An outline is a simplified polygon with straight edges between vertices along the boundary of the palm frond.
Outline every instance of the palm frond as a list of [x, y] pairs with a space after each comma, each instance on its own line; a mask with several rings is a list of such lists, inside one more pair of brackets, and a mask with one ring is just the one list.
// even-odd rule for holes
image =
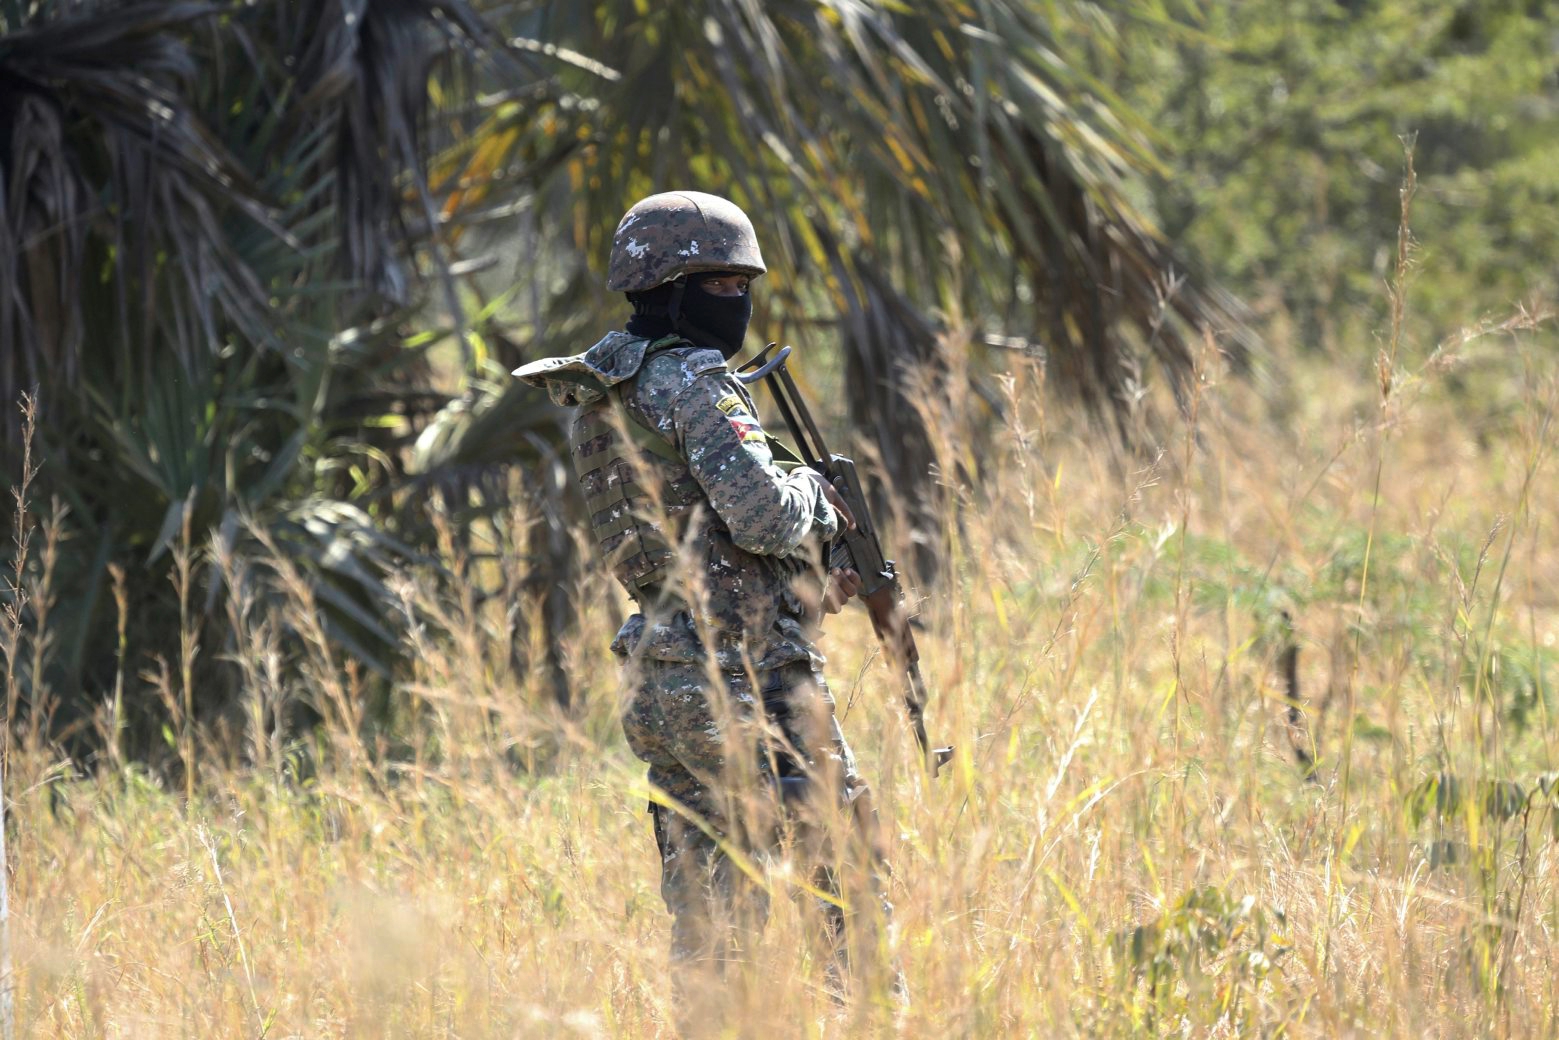
[[[279, 578], [282, 562], [319, 603], [332, 641], [388, 674], [400, 652], [386, 574], [421, 556], [397, 531], [433, 542], [427, 524], [399, 522], [395, 503], [415, 436], [451, 397], [433, 384], [426, 337], [415, 343], [403, 323], [426, 303], [420, 271], [439, 271], [449, 323], [462, 321], [449, 248], [465, 208], [447, 205], [458, 184], [429, 185], [430, 170], [467, 143], [480, 153], [490, 112], [474, 105], [479, 60], [483, 83], [520, 93], [536, 76], [463, 0], [236, 4], [225, 2], [59, 3], [30, 4], [25, 26], [7, 16], [0, 33], [0, 395], [41, 382], [48, 492], [70, 506], [69, 524], [102, 544], [100, 563], [60, 576], [74, 612], [56, 612], [63, 645], [86, 648], [61, 687], [65, 717], [87, 710], [116, 660], [103, 583], [108, 562], [123, 567], [139, 610], [128, 620], [129, 655], [166, 647], [179, 612], [167, 609], [169, 546], [189, 532], [228, 531], [228, 552]], [[233, 535], [237, 516], [268, 532], [269, 546]], [[201, 636], [220, 672], [221, 624]], [[490, 202], [510, 202], [512, 183], [495, 179]], [[220, 703], [224, 684], [215, 679], [202, 689]]]
[[0, 398], [10, 401], [28, 384], [41, 384], [45, 409], [73, 389], [82, 372], [85, 328], [81, 306], [88, 260], [109, 255], [121, 272], [117, 322], [121, 348], [133, 339], [166, 341], [185, 362], [220, 346], [219, 328], [235, 325], [258, 343], [270, 342], [265, 289], [228, 246], [221, 215], [233, 209], [277, 232], [256, 184], [193, 113], [186, 92], [195, 68], [183, 33], [221, 10], [207, 3], [137, 3], [37, 23], [0, 39], [0, 152], [4, 159], [0, 208], [0, 270], [6, 274], [0, 324], [7, 359], [0, 371]]
[[[727, 194], [753, 212], [777, 277], [782, 308], [795, 312], [816, 304], [818, 289], [838, 316], [854, 306], [842, 279], [867, 258], [933, 328], [939, 311], [979, 316], [979, 333], [1014, 335], [1046, 343], [1057, 387], [1084, 400], [1100, 415], [1124, 418], [1140, 397], [1133, 383], [1152, 360], [1178, 388], [1191, 370], [1192, 342], [1210, 327], [1237, 363], [1255, 346], [1238, 303], [1202, 281], [1133, 202], [1133, 185], [1159, 169], [1153, 131], [1081, 63], [1069, 61], [1060, 28], [1085, 24], [1097, 31], [1097, 12], [1081, 4], [1034, 5], [1013, 0], [993, 0], [973, 7], [950, 0], [910, 5], [865, 5], [839, 0], [784, 0], [774, 3], [711, 2], [650, 9], [621, 1], [555, 6], [532, 28], [618, 72], [614, 80], [560, 70], [559, 81], [595, 102], [566, 112], [535, 109], [534, 116], [560, 125], [559, 137], [589, 141], [550, 188], [551, 205], [573, 211], [574, 245], [592, 264], [603, 256], [621, 207], [646, 192], [690, 185]], [[1162, 22], [1156, 4], [1127, 4], [1116, 16]]]
[[[402, 306], [410, 301], [413, 269], [408, 269], [407, 242], [428, 239], [453, 313], [458, 313], [443, 243], [442, 208], [429, 181], [433, 155], [461, 137], [459, 122], [446, 110], [436, 122], [428, 117], [439, 106], [430, 88], [435, 65], [442, 62], [452, 71], [461, 62], [488, 62], [510, 89], [533, 77], [472, 6], [462, 0], [328, 0], [316, 6], [314, 18], [299, 22], [297, 64], [302, 95], [294, 111], [300, 123], [322, 120], [335, 127], [333, 207], [345, 275], [381, 299]], [[419, 214], [418, 234], [408, 224], [408, 204]], [[463, 97], [470, 91], [455, 89], [454, 96]], [[456, 86], [446, 80], [443, 91]]]

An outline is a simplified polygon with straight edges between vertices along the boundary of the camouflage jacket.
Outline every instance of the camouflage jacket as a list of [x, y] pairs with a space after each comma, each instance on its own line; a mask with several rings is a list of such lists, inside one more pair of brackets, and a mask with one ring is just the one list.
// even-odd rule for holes
[[[722, 671], [765, 670], [817, 656], [808, 633], [807, 609], [797, 589], [811, 582], [817, 541], [835, 535], [839, 519], [814, 480], [777, 467], [748, 390], [730, 374], [720, 353], [679, 341], [649, 341], [614, 331], [582, 355], [538, 361], [515, 372], [522, 380], [545, 387], [556, 404], [575, 406], [571, 438], [576, 460], [597, 450], [618, 451], [632, 459], [632, 472], [610, 480], [643, 485], [655, 509], [636, 509], [631, 522], [651, 525], [662, 538], [655, 543], [680, 547], [681, 563], [664, 568], [665, 579], [646, 587], [613, 568], [641, 609], [622, 626], [611, 648], [620, 655], [640, 654], [662, 660], [702, 660], [711, 649]], [[645, 451], [613, 449], [611, 436], [598, 436], [615, 410], [617, 429], [638, 430]], [[617, 517], [591, 517], [608, 553], [625, 525]], [[582, 485], [588, 500], [601, 492], [592, 482], [604, 470], [581, 465]]]

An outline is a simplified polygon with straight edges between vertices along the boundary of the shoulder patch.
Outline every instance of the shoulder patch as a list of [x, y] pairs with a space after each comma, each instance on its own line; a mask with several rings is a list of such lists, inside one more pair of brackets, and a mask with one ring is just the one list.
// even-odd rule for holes
[[749, 417], [733, 415], [729, 421], [742, 443], [766, 443], [767, 438], [758, 423]]
[[727, 393], [716, 401], [716, 406], [727, 418], [741, 443], [766, 443], [767, 439], [758, 421], [749, 410], [747, 403], [742, 397], [734, 393]]
[[757, 419], [753, 416], [743, 407], [739, 407], [735, 410], [727, 413], [728, 420], [742, 443], [766, 443], [766, 436]]

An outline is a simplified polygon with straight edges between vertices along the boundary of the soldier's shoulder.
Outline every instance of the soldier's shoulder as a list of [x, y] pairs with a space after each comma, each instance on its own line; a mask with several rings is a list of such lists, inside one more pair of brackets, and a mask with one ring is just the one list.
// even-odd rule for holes
[[673, 396], [703, 376], [727, 372], [725, 358], [717, 351], [688, 344], [684, 344], [652, 352], [638, 374], [636, 385], [640, 394], [658, 398]]
[[527, 383], [547, 390], [555, 402], [562, 405], [585, 404], [603, 397], [606, 390], [633, 377], [643, 365], [650, 343], [645, 338], [614, 330], [581, 354], [542, 359], [515, 370], [513, 374]]

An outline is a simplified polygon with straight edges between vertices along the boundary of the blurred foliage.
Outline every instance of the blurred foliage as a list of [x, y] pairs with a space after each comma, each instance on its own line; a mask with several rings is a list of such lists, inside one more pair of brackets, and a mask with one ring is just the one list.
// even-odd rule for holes
[[1123, 990], [1142, 995], [1133, 1010], [1143, 1015], [1142, 1027], [1151, 1034], [1187, 1022], [1192, 1009], [1204, 1009], [1214, 1021], [1198, 1025], [1240, 1028], [1260, 1020], [1259, 1007], [1270, 996], [1263, 985], [1291, 952], [1283, 909], [1262, 907], [1252, 895], [1241, 898], [1211, 884], [1187, 891], [1157, 917], [1116, 935], [1112, 945]]
[[1405, 819], [1414, 830], [1429, 829], [1431, 836], [1422, 846], [1422, 860], [1431, 870], [1461, 870], [1469, 877], [1471, 893], [1484, 913], [1482, 919], [1462, 926], [1457, 937], [1456, 954], [1445, 966], [1442, 983], [1448, 990], [1470, 985], [1492, 1000], [1505, 998], [1508, 950], [1532, 878], [1531, 863], [1546, 858], [1548, 845], [1559, 842], [1559, 773], [1545, 772], [1524, 783], [1512, 779], [1474, 778], [1444, 771], [1427, 776], [1409, 790], [1404, 800]]
[[[1253, 622], [1249, 646], [1280, 668], [1285, 651], [1335, 656], [1339, 648], [1379, 660], [1402, 660], [1425, 687], [1438, 691], [1446, 703], [1467, 702], [1490, 705], [1498, 721], [1517, 736], [1546, 733], [1558, 711], [1559, 652], [1534, 642], [1532, 633], [1498, 608], [1488, 568], [1488, 550], [1444, 531], [1431, 542], [1391, 532], [1335, 524], [1332, 513], [1310, 510], [1321, 529], [1308, 535], [1300, 556], [1319, 561], [1306, 571], [1278, 554], [1254, 561], [1237, 545], [1216, 536], [1137, 526], [1128, 529], [1129, 544], [1141, 552], [1154, 545], [1142, 564], [1142, 595], [1163, 609], [1173, 606], [1183, 591], [1190, 609], [1206, 615], [1233, 615]], [[1320, 685], [1299, 691], [1305, 711], [1319, 711], [1341, 678], [1333, 673]], [[1365, 710], [1352, 720], [1354, 737], [1378, 741], [1390, 736]]]
[[[1237, 304], [1209, 283], [1177, 279], [1175, 251], [1133, 203], [1131, 186], [1156, 164], [1143, 121], [1056, 44], [1088, 5], [966, 4], [705, 3], [658, 9], [636, 2], [486, 4], [457, 0], [166, 2], [0, 2], [0, 330], [0, 398], [40, 387], [38, 503], [58, 497], [62, 539], [93, 549], [65, 554], [48, 574], [52, 654], [34, 654], [18, 674], [29, 712], [63, 701], [78, 718], [125, 676], [179, 658], [183, 700], [222, 704], [235, 646], [217, 606], [228, 578], [199, 558], [197, 589], [171, 589], [173, 550], [215, 549], [249, 580], [275, 585], [313, 621], [290, 621], [293, 646], [328, 638], [364, 673], [392, 682], [406, 652], [393, 584], [397, 567], [430, 562], [467, 589], [491, 558], [511, 549], [531, 568], [525, 583], [486, 580], [483, 595], [524, 597], [554, 631], [568, 627], [574, 553], [559, 511], [567, 496], [555, 412], [502, 374], [524, 357], [581, 348], [604, 331], [598, 273], [622, 208], [648, 191], [691, 185], [727, 193], [755, 213], [776, 272], [760, 326], [819, 321], [843, 350], [850, 408], [898, 479], [924, 481], [930, 458], [906, 379], [917, 361], [953, 376], [969, 367], [942, 354], [947, 330], [1022, 336], [1048, 351], [1055, 385], [1127, 426], [1153, 358], [1179, 390], [1204, 325], [1216, 329], [1236, 359], [1248, 348]], [[524, 531], [508, 530], [503, 510], [525, 498], [537, 505]], [[8, 478], [20, 458], [19, 424], [3, 419]], [[125, 574], [124, 607], [106, 595], [115, 567]], [[231, 590], [259, 609], [274, 598], [259, 590]], [[548, 666], [560, 698], [567, 688], [554, 652]], [[1134, 2], [1123, 14], [1153, 18], [1153, 5]], [[192, 596], [207, 607], [189, 631]]]
[[1419, 186], [1411, 221], [1419, 247], [1409, 310], [1410, 328], [1427, 347], [1463, 327], [1559, 292], [1559, 103], [1559, 6], [1547, 0], [1338, 2], [1334, 0], [1216, 0], [1184, 6], [1196, 29], [1167, 34], [1127, 24], [1114, 51], [1094, 53], [1101, 72], [1151, 120], [1169, 157], [1151, 192], [1165, 234], [1253, 304], [1276, 331], [1288, 328], [1306, 346], [1367, 353], [1385, 320], [1384, 284], [1394, 261], [1404, 140], [1413, 140]]
[[[1405, 805], [1410, 824], [1416, 828], [1431, 820], [1446, 826], [1476, 816], [1484, 826], [1496, 825], [1532, 812], [1559, 806], [1559, 774], [1548, 773], [1538, 776], [1528, 785], [1509, 780], [1487, 780], [1471, 782], [1447, 771], [1426, 777], [1408, 795]], [[1555, 828], [1554, 835], [1559, 839], [1559, 818], [1547, 822]]]
[[[931, 451], [919, 408], [1012, 361], [1012, 346], [1047, 361], [1048, 382], [1124, 434], [1135, 437], [1147, 386], [1160, 379], [1184, 395], [1205, 327], [1241, 365], [1254, 344], [1239, 304], [1207, 280], [1184, 277], [1188, 266], [1137, 204], [1142, 177], [1159, 167], [1148, 124], [1091, 71], [1063, 36], [1095, 17], [1092, 4], [940, 1], [909, 5], [790, 0], [759, 5], [716, 1], [667, 6], [624, 0], [524, 5], [508, 23], [526, 45], [565, 59], [556, 101], [531, 106], [519, 120], [513, 155], [547, 161], [514, 270], [552, 285], [519, 314], [539, 354], [582, 349], [599, 336], [606, 297], [598, 285], [613, 232], [627, 203], [648, 193], [692, 185], [724, 192], [752, 214], [772, 274], [757, 284], [755, 334], [796, 341], [802, 371], [817, 374], [838, 358], [847, 421], [900, 486], [926, 483]], [[932, 527], [930, 495], [901, 501], [922, 539]], [[1136, 0], [1113, 6], [1125, 20], [1163, 21], [1155, 3]]]
[[9, 717], [53, 715], [82, 741], [108, 690], [131, 686], [114, 723], [142, 747], [159, 729], [155, 676], [177, 674], [180, 699], [211, 721], [232, 706], [234, 631], [222, 608], [230, 594], [266, 615], [288, 656], [313, 640], [329, 640], [338, 663], [387, 679], [401, 651], [392, 576], [438, 550], [432, 517], [469, 488], [452, 469], [408, 473], [411, 445], [461, 391], [439, 385], [430, 352], [450, 331], [480, 331], [482, 314], [462, 326], [460, 307], [428, 308], [428, 300], [457, 301], [448, 223], [467, 217], [428, 182], [434, 159], [469, 141], [458, 120], [472, 103], [476, 74], [542, 81], [462, 0], [332, 1], [321, 3], [58, 3], [0, 5], [0, 391], [7, 403], [0, 425], [7, 481], [16, 481], [23, 449], [16, 396], [35, 387], [40, 418], [31, 447], [39, 469], [25, 526], [47, 515], [67, 549], [51, 564], [10, 545], [18, 516], [5, 511], [6, 569], [30, 576], [32, 622], [48, 608], [48, 631], [34, 631], [35, 653], [18, 654]]
[[[1272, 336], [1362, 353], [1378, 328], [1399, 211], [1400, 136], [1417, 134], [1419, 263], [1408, 320], [1429, 338], [1552, 291], [1559, 215], [1555, 52], [1550, 4], [1217, 2], [853, 4], [830, 0], [554, 3], [459, 0], [0, 3], [0, 454], [13, 481], [21, 452], [12, 397], [35, 384], [41, 392], [35, 508], [57, 499], [63, 552], [51, 569], [49, 652], [18, 663], [20, 682], [87, 710], [121, 677], [175, 657], [182, 600], [203, 604], [196, 683], [214, 703], [234, 674], [218, 604], [226, 578], [207, 565], [193, 594], [169, 587], [180, 538], [255, 562], [236, 570], [272, 587], [296, 571], [328, 637], [381, 685], [403, 674], [404, 624], [391, 579], [410, 562], [506, 603], [511, 629], [568, 627], [578, 568], [564, 513], [569, 481], [555, 412], [504, 374], [522, 359], [581, 349], [614, 323], [598, 279], [617, 217], [636, 196], [685, 185], [722, 191], [753, 212], [774, 273], [760, 284], [754, 330], [816, 346], [803, 365], [900, 487], [923, 487], [900, 543], [930, 545], [935, 498], [984, 473], [930, 474], [933, 451], [918, 409], [942, 396], [975, 402], [959, 435], [998, 436], [1003, 403], [988, 377], [1043, 358], [1045, 385], [1084, 402], [1123, 439], [1151, 440], [1155, 380], [1186, 404], [1206, 334], [1239, 368], [1260, 346], [1230, 285], [1255, 302]], [[1234, 603], [1275, 616], [1305, 579], [1284, 572], [1277, 599], [1267, 593], [1268, 567], [1225, 561]], [[118, 641], [110, 574], [124, 573], [128, 635]], [[525, 580], [493, 579], [492, 561], [524, 558]], [[1346, 545], [1320, 583], [1346, 587]], [[546, 666], [560, 700], [568, 686], [555, 651]], [[1227, 599], [1210, 584], [1194, 591], [1203, 606]]]

